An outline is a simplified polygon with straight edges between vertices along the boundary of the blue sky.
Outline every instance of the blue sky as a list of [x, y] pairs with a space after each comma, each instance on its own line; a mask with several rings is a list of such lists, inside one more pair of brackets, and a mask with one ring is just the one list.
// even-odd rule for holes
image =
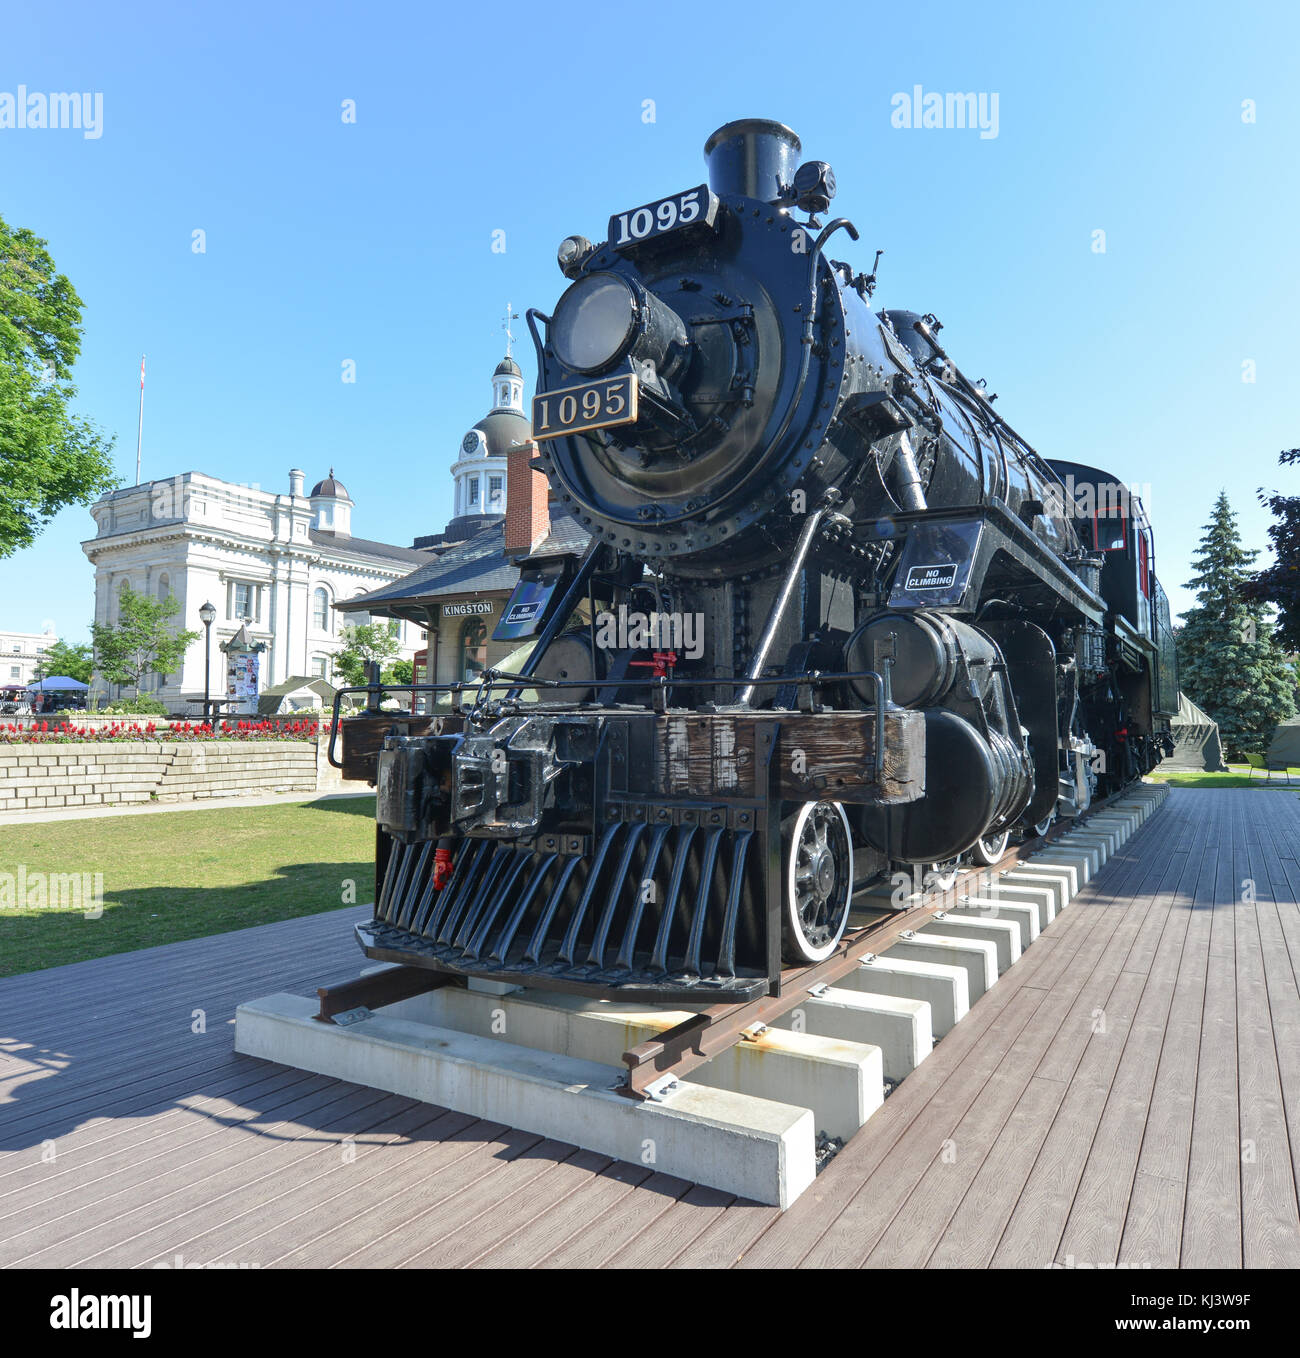
[[[1300, 6], [1265, 4], [898, 4], [680, 3], [582, 9], [501, 2], [490, 6], [71, 4], [6, 8], [0, 90], [102, 92], [103, 135], [88, 140], [75, 130], [0, 129], [0, 216], [40, 234], [85, 301], [79, 408], [117, 436], [117, 467], [133, 481], [139, 354], [148, 351], [143, 476], [195, 470], [283, 491], [292, 465], [316, 480], [332, 465], [355, 498], [354, 532], [398, 543], [441, 528], [451, 513], [449, 468], [463, 430], [486, 412], [504, 305], [551, 307], [561, 289], [553, 249], [571, 231], [600, 239], [608, 214], [703, 180], [702, 143], [720, 123], [743, 115], [779, 118], [801, 133], [805, 157], [830, 160], [840, 181], [836, 208], [860, 227], [859, 267], [884, 247], [876, 303], [938, 313], [954, 361], [1000, 394], [998, 409], [1045, 455], [1097, 464], [1149, 490], [1159, 569], [1177, 609], [1187, 606], [1188, 559], [1219, 488], [1226, 486], [1250, 544], [1263, 547], [1268, 518], [1254, 500], [1259, 485], [1287, 485], [1276, 453], [1300, 442], [1297, 260]], [[36, 630], [48, 619], [71, 641], [86, 638], [94, 586], [79, 544], [94, 526], [84, 507], [64, 511], [33, 548], [0, 562], [0, 629]], [[891, 97], [919, 84], [924, 91], [998, 94], [998, 134], [891, 126]], [[356, 384], [340, 381], [343, 360], [356, 362]], [[342, 122], [343, 100], [355, 100], [356, 123]], [[528, 343], [516, 350], [531, 380]]]

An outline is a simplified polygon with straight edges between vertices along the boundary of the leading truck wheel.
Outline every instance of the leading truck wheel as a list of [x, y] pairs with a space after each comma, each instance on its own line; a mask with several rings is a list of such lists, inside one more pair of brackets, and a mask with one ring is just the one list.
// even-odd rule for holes
[[783, 956], [787, 962], [802, 965], [823, 961], [832, 954], [846, 928], [853, 891], [853, 849], [849, 822], [841, 803], [821, 801], [806, 803], [784, 821], [782, 829], [785, 899], [783, 918]]
[[1009, 831], [1005, 831], [1000, 834], [979, 839], [971, 850], [971, 857], [976, 864], [982, 866], [994, 866], [1000, 861], [1006, 851], [1009, 840]]

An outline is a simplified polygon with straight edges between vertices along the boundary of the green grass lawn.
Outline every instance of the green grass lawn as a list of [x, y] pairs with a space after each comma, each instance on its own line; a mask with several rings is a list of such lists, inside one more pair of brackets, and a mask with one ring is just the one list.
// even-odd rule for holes
[[[1250, 766], [1243, 764], [1229, 764], [1230, 773], [1214, 773], [1174, 771], [1162, 772], [1159, 767], [1147, 776], [1152, 780], [1166, 783], [1174, 787], [1205, 787], [1228, 788], [1248, 786], [1282, 788], [1287, 787], [1287, 780], [1275, 771], [1270, 779], [1263, 770], [1257, 770], [1250, 776]], [[1291, 768], [1291, 789], [1300, 792], [1300, 768]]]
[[[0, 977], [101, 956], [238, 929], [374, 900], [374, 796], [252, 807], [234, 807], [0, 826]], [[79, 910], [19, 909], [13, 905], [20, 867], [30, 890], [34, 874], [103, 873], [103, 917], [92, 920]]]

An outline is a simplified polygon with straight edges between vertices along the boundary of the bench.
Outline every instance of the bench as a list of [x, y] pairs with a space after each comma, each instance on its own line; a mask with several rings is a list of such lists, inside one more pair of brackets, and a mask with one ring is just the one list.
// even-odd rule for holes
[[1249, 766], [1248, 773], [1248, 779], [1253, 777], [1254, 770], [1266, 770], [1266, 781], [1271, 780], [1272, 772], [1279, 772], [1285, 777], [1288, 785], [1291, 781], [1290, 767], [1285, 761], [1275, 760], [1269, 760], [1266, 756], [1257, 754], [1246, 754], [1245, 758]]

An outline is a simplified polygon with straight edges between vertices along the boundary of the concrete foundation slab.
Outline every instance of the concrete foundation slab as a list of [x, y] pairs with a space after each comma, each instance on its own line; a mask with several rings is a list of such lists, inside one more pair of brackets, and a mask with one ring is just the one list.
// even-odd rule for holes
[[997, 949], [998, 974], [1005, 972], [1021, 955], [1019, 926], [1012, 920], [960, 915], [943, 912], [917, 931], [922, 935], [940, 935], [987, 940], [993, 942]]
[[1051, 886], [1055, 893], [1058, 912], [1066, 906], [1082, 884], [1082, 875], [1076, 865], [1050, 863], [1040, 860], [1031, 860], [1020, 863], [1000, 880], [1008, 885]]
[[1141, 822], [1141, 817], [1134, 812], [1114, 812], [1106, 811], [1089, 818], [1088, 826], [1103, 826], [1119, 829], [1122, 833], [1130, 834], [1136, 830]]
[[[994, 880], [987, 890], [979, 893], [980, 898], [999, 902], [1031, 904], [1036, 908], [1039, 931], [1046, 928], [1056, 916], [1056, 895], [1049, 885], [1019, 885], [1008, 880], [1008, 875]], [[959, 899], [959, 904], [970, 898]]]
[[[550, 1050], [621, 1069], [623, 1052], [690, 1017], [690, 1012], [593, 1000], [563, 993], [521, 989], [501, 998], [452, 987], [419, 995], [384, 1008], [382, 1013], [436, 1027], [446, 1027], [539, 1050]], [[816, 1130], [847, 1141], [883, 1102], [884, 1061], [880, 1047], [807, 1032], [789, 1032], [770, 1027], [752, 1039], [739, 1042], [692, 1072], [690, 1082], [812, 1109]]]
[[1021, 866], [1031, 870], [1040, 864], [1053, 867], [1072, 864], [1077, 868], [1077, 882], [1080, 887], [1087, 882], [1100, 870], [1101, 858], [1098, 849], [1068, 845], [1063, 841], [1057, 841], [1048, 846], [1044, 851]]
[[1112, 835], [1103, 829], [1094, 831], [1090, 830], [1075, 831], [1063, 837], [1060, 842], [1064, 846], [1099, 850], [1102, 866], [1118, 849], [1124, 838], [1117, 832]]
[[998, 979], [996, 944], [983, 939], [944, 937], [918, 932], [907, 938], [899, 938], [882, 956], [888, 960], [898, 959], [959, 965], [967, 972], [970, 1004], [974, 1004]]
[[636, 1102], [614, 1092], [622, 1073], [609, 1066], [377, 1014], [347, 1027], [315, 1022], [316, 1000], [278, 993], [240, 1006], [236, 1015], [236, 1051], [376, 1088], [530, 1131], [637, 1164], [654, 1164], [657, 1170], [782, 1208], [793, 1202], [815, 1177], [815, 1137], [811, 1111], [681, 1081], [658, 1102]]
[[891, 954], [866, 959], [856, 972], [851, 972], [837, 982], [837, 987], [927, 1001], [930, 1005], [933, 1036], [936, 1041], [945, 1036], [969, 1010], [970, 981], [966, 969], [956, 965], [908, 960]]
[[1110, 838], [1113, 849], [1118, 849], [1135, 827], [1135, 819], [1130, 817], [1114, 818], [1102, 816], [1092, 816], [1077, 831], [1083, 835], [1102, 835]]
[[896, 1083], [906, 1077], [931, 1051], [933, 1043], [930, 1009], [928, 1002], [882, 994], [865, 993], [846, 988], [830, 987], [817, 996], [812, 996], [775, 1022], [778, 1028], [879, 1047], [883, 1055], [885, 1077]]
[[979, 920], [989, 919], [996, 920], [1001, 919], [1010, 920], [1018, 926], [1020, 937], [1021, 953], [1037, 938], [1039, 931], [1038, 910], [1035, 905], [991, 898], [970, 897], [964, 899], [964, 903], [950, 908], [946, 913], [950, 916], [970, 917]]

